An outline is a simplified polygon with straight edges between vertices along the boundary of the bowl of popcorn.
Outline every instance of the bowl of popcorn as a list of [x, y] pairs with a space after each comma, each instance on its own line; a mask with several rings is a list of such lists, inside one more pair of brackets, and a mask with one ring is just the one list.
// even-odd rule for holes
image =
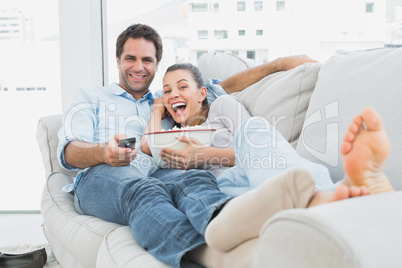
[[187, 138], [193, 138], [202, 144], [193, 144], [189, 146], [210, 146], [212, 138], [212, 136], [216, 129], [209, 129], [202, 126], [192, 126], [190, 127], [183, 127], [181, 128], [175, 127], [169, 130], [162, 130], [157, 132], [147, 133], [143, 133], [147, 141], [154, 160], [157, 166], [163, 168], [168, 168], [168, 166], [160, 157], [160, 152], [162, 148], [180, 149], [184, 149], [189, 145], [176, 139], [176, 137], [180, 136], [184, 136]]

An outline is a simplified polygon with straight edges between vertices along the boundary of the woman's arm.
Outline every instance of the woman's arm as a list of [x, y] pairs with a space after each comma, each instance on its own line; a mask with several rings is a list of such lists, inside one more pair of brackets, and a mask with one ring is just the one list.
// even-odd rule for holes
[[182, 136], [177, 137], [178, 140], [189, 144], [186, 148], [181, 150], [164, 148], [161, 152], [161, 157], [167, 164], [173, 168], [182, 169], [187, 169], [198, 168], [207, 164], [213, 164], [230, 167], [236, 164], [235, 154], [233, 148], [232, 140], [235, 132], [240, 124], [251, 116], [239, 100], [234, 97], [227, 95], [223, 95], [214, 101], [210, 108], [208, 117], [209, 123], [214, 122], [213, 128], [216, 128], [217, 134], [214, 138], [213, 145], [215, 147], [207, 147], [202, 145], [195, 139], [193, 139]]
[[[145, 130], [145, 133], [161, 131], [162, 129], [162, 120], [165, 116], [166, 110], [161, 97], [154, 100], [153, 111], [151, 117], [151, 118]], [[143, 135], [141, 141], [141, 148], [143, 152], [151, 156], [152, 156], [148, 143], [145, 137], [145, 135]]]
[[224, 166], [231, 167], [235, 165], [235, 156], [233, 148], [221, 148], [209, 147], [201, 145], [196, 139], [190, 138], [183, 136], [179, 136], [176, 138], [180, 141], [189, 144], [186, 148], [181, 150], [165, 148], [161, 149], [161, 157], [171, 168], [182, 169], [188, 169], [199, 168], [207, 164], [211, 164]]

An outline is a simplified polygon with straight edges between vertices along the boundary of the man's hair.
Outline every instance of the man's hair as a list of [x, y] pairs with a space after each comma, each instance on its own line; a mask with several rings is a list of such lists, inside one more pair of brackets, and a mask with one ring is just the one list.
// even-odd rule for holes
[[156, 56], [157, 62], [161, 62], [160, 61], [162, 57], [163, 48], [162, 44], [162, 40], [159, 34], [151, 27], [147, 25], [141, 24], [134, 24], [130, 26], [119, 35], [116, 42], [116, 57], [120, 59], [121, 55], [123, 52], [123, 47], [128, 38], [138, 39], [143, 37], [145, 40], [153, 42], [156, 50]]

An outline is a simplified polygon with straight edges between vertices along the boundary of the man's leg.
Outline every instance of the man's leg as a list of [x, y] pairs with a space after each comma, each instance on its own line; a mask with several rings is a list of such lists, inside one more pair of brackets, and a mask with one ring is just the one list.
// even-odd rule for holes
[[174, 267], [179, 267], [181, 260], [185, 253], [205, 243], [203, 236], [196, 232], [186, 216], [176, 208], [172, 201], [169, 191], [160, 180], [153, 178], [143, 178], [140, 172], [131, 166], [119, 167], [112, 167], [108, 165], [101, 165], [91, 168], [82, 176], [75, 190], [78, 201], [79, 207], [85, 214], [96, 216], [108, 221], [130, 226], [135, 237], [142, 247], [147, 250], [158, 259]]
[[217, 184], [215, 176], [211, 172], [204, 170], [199, 170], [195, 169], [191, 170], [163, 169], [153, 172], [152, 176], [160, 180], [168, 188], [176, 207], [185, 214], [195, 229], [199, 234], [204, 235], [206, 227], [214, 215], [231, 197], [221, 192]]

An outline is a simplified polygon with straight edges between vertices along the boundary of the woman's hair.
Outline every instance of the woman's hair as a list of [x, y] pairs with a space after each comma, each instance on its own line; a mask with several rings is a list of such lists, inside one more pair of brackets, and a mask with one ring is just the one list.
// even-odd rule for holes
[[[192, 75], [193, 79], [196, 81], [197, 86], [199, 89], [203, 87], [204, 86], [204, 82], [202, 78], [202, 75], [198, 67], [195, 66], [190, 63], [180, 63], [172, 65], [166, 70], [165, 76], [168, 72], [172, 72], [178, 70], [185, 70], [189, 71]], [[201, 110], [196, 116], [192, 118], [188, 125], [191, 126], [200, 125], [206, 121], [209, 111], [209, 104], [207, 98], [205, 98], [202, 103], [202, 107]]]
[[136, 39], [143, 38], [148, 41], [153, 42], [156, 50], [156, 55], [157, 62], [161, 62], [160, 61], [162, 57], [163, 48], [162, 44], [162, 40], [159, 34], [151, 27], [147, 25], [141, 24], [134, 24], [130, 26], [119, 35], [116, 42], [116, 57], [120, 59], [121, 55], [123, 52], [123, 47], [127, 39], [131, 38]]

